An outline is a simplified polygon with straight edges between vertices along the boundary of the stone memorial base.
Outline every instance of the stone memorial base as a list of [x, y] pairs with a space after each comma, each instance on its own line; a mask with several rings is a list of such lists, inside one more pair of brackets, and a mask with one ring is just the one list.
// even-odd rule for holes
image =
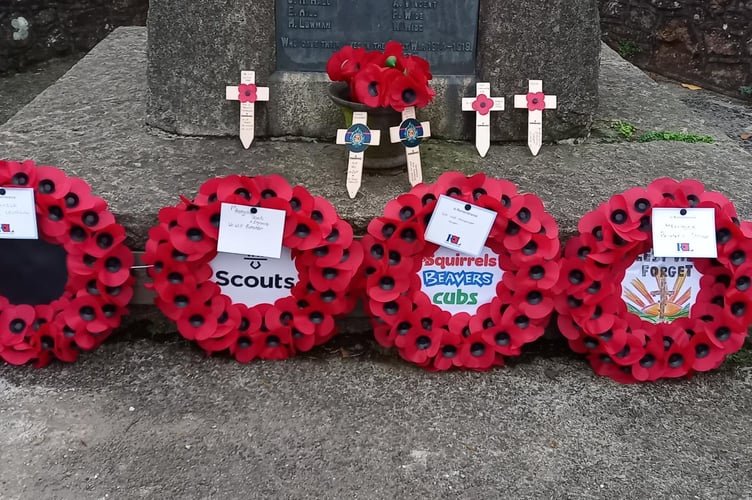
[[[32, 158], [39, 164], [59, 165], [70, 175], [80, 176], [92, 185], [95, 194], [109, 201], [111, 209], [127, 230], [127, 243], [135, 250], [143, 250], [149, 228], [156, 224], [159, 208], [176, 204], [180, 193], [192, 198], [201, 184], [210, 177], [234, 174], [254, 175], [277, 173], [332, 201], [342, 217], [353, 225], [357, 234], [363, 234], [370, 219], [380, 215], [388, 200], [410, 189], [407, 175], [388, 177], [365, 175], [359, 196], [350, 201], [345, 188], [346, 154], [340, 146], [325, 141], [261, 140], [245, 151], [238, 138], [202, 138], [177, 136], [147, 125], [146, 30], [142, 28], [120, 28], [111, 35], [64, 76], [0, 128], [0, 154], [7, 159]], [[479, 158], [472, 142], [460, 143], [429, 139], [421, 146], [425, 180], [432, 183], [443, 171], [481, 172], [516, 183], [521, 191], [536, 193], [559, 224], [562, 241], [575, 234], [580, 217], [619, 192], [633, 186], [645, 186], [657, 177], [697, 178], [709, 188], [727, 194], [745, 219], [752, 217], [752, 179], [748, 174], [750, 157], [719, 130], [707, 127], [676, 99], [608, 48], [604, 48], [599, 82], [602, 102], [593, 135], [607, 135], [612, 120], [629, 121], [642, 130], [667, 130], [709, 135], [717, 139], [715, 144], [668, 142], [619, 142], [617, 138], [599, 139], [594, 137], [584, 143], [545, 144], [538, 157], [533, 157], [525, 145], [492, 146], [486, 158]], [[368, 328], [362, 321], [348, 320], [346, 327], [361, 332]]]
[[[238, 106], [224, 101], [224, 86], [237, 84], [241, 70], [255, 70], [258, 83], [271, 87], [271, 102], [257, 107], [256, 136], [298, 136], [331, 139], [342, 125], [342, 118], [327, 96], [328, 76], [323, 72], [294, 71], [296, 63], [283, 60], [281, 40], [289, 34], [314, 37], [300, 26], [317, 26], [344, 1], [296, 2], [292, 15], [282, 8], [275, 13], [275, 0], [207, 0], [192, 3], [189, 9], [182, 0], [152, 0], [149, 15], [147, 123], [165, 130], [183, 135], [218, 136], [237, 134]], [[475, 115], [461, 112], [461, 98], [475, 95], [475, 81], [491, 81], [494, 95], [507, 98], [507, 111], [492, 116], [491, 138], [496, 141], [526, 141], [527, 112], [513, 109], [513, 95], [527, 93], [528, 79], [543, 79], [545, 92], [559, 96], [559, 111], [546, 114], [545, 139], [552, 140], [587, 136], [597, 111], [600, 38], [597, 0], [508, 1], [480, 0], [456, 3], [478, 11], [468, 14], [477, 25], [477, 40], [469, 27], [455, 26], [464, 33], [446, 33], [446, 26], [434, 25], [452, 23], [452, 17], [431, 23], [434, 12], [451, 7], [432, 2], [410, 2], [426, 8], [404, 9], [427, 19], [414, 23], [422, 28], [421, 36], [456, 51], [457, 37], [475, 41], [474, 69], [449, 65], [446, 74], [435, 70], [432, 85], [436, 91], [434, 103], [419, 111], [419, 118], [430, 121], [433, 135], [438, 138], [464, 140], [474, 137]], [[403, 31], [405, 20], [393, 21], [405, 12], [373, 7], [381, 18], [382, 31], [403, 36], [405, 31], [391, 32], [395, 21]], [[342, 25], [316, 31], [316, 36], [333, 38]], [[357, 17], [377, 13], [352, 11], [350, 23], [365, 22]], [[302, 53], [298, 66], [306, 69], [306, 53]], [[310, 52], [320, 58], [325, 49]], [[431, 59], [433, 51], [418, 54]], [[300, 13], [320, 16], [300, 18]], [[393, 3], [404, 7], [402, 0]]]

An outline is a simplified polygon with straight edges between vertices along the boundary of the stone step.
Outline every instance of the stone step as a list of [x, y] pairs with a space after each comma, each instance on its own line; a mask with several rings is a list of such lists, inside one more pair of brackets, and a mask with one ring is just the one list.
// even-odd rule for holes
[[[6, 159], [34, 159], [37, 163], [60, 166], [70, 175], [80, 176], [91, 184], [95, 193], [108, 201], [119, 222], [127, 228], [127, 243], [135, 250], [143, 250], [149, 228], [156, 224], [159, 208], [176, 204], [180, 194], [192, 198], [205, 179], [232, 174], [255, 175], [277, 173], [319, 195], [328, 198], [361, 235], [370, 219], [380, 215], [388, 200], [410, 189], [406, 174], [390, 176], [365, 175], [360, 195], [350, 201], [345, 189], [346, 151], [331, 142], [284, 137], [260, 140], [245, 151], [237, 138], [210, 138], [175, 136], [150, 128], [145, 123], [147, 96], [146, 77], [146, 32], [144, 28], [119, 28], [59, 80], [0, 128], [0, 157]], [[752, 210], [752, 179], [748, 174], [751, 157], [718, 131], [694, 117], [682, 103], [608, 48], [603, 48], [600, 81], [601, 105], [592, 137], [561, 144], [546, 144], [536, 158], [521, 144], [494, 144], [486, 157], [480, 159], [471, 143], [429, 140], [422, 147], [425, 182], [433, 182], [443, 171], [456, 170], [470, 174], [478, 172], [512, 181], [523, 191], [538, 194], [559, 224], [563, 241], [575, 233], [579, 218], [613, 195], [635, 185], [644, 186], [657, 177], [696, 178], [733, 200], [742, 218], [749, 218]], [[636, 143], [619, 141], [608, 126], [614, 119], [633, 123], [641, 130], [667, 130], [709, 135], [716, 139], [716, 144], [669, 142]]]

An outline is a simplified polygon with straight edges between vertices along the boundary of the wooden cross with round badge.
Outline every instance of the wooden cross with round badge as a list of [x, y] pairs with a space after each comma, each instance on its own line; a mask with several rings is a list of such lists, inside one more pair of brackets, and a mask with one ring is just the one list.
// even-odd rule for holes
[[520, 109], [528, 109], [528, 145], [533, 155], [537, 155], [542, 146], [543, 124], [543, 110], [548, 109], [555, 109], [557, 106], [557, 97], [554, 95], [545, 95], [543, 92], [543, 84], [542, 80], [529, 80], [529, 92], [524, 95], [515, 95], [514, 107]]
[[474, 111], [476, 115], [476, 147], [481, 157], [485, 157], [490, 147], [490, 112], [495, 111], [503, 111], [505, 108], [505, 99], [502, 97], [490, 97], [491, 91], [489, 82], [478, 82], [476, 85], [476, 97], [466, 98], [462, 98], [462, 111]]
[[422, 174], [422, 169], [419, 145], [424, 138], [431, 137], [430, 122], [421, 122], [416, 119], [416, 114], [414, 105], [404, 109], [402, 113], [402, 123], [398, 126], [390, 127], [390, 141], [393, 143], [402, 142], [406, 149], [407, 162], [409, 181], [412, 186], [419, 184], [423, 181]]
[[244, 148], [248, 149], [253, 141], [255, 136], [255, 101], [269, 101], [269, 87], [256, 87], [255, 80], [255, 71], [241, 71], [241, 84], [237, 86], [226, 86], [226, 99], [231, 100], [240, 101], [240, 118], [239, 135]]
[[361, 186], [363, 165], [365, 150], [372, 145], [380, 145], [380, 130], [370, 130], [367, 124], [367, 112], [354, 112], [353, 115], [352, 125], [347, 129], [338, 129], [337, 134], [336, 143], [347, 146], [349, 153], [347, 180], [347, 187], [348, 193], [351, 199], [355, 197]]

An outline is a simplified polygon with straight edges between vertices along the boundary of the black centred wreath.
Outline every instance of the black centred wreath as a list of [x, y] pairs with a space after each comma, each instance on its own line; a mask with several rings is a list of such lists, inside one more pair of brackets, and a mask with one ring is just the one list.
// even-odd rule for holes
[[[539, 338], [543, 333], [554, 307], [553, 289], [559, 278], [559, 249], [558, 228], [553, 217], [546, 212], [540, 199], [533, 194], [519, 194], [512, 182], [487, 178], [483, 173], [469, 177], [457, 172], [442, 174], [435, 184], [421, 184], [388, 203], [382, 216], [371, 222], [363, 239], [366, 299], [366, 307], [372, 318], [376, 340], [384, 347], [395, 347], [403, 358], [430, 370], [446, 370], [452, 367], [482, 371], [502, 365], [504, 356], [518, 356], [523, 345]], [[504, 275], [495, 285], [495, 294], [487, 303], [479, 304], [475, 312], [450, 312], [433, 303], [436, 296], [429, 297], [423, 290], [421, 272], [425, 262], [435, 262], [438, 246], [425, 240], [424, 233], [440, 195], [450, 196], [494, 211], [497, 215], [485, 246], [495, 255], [490, 265], [499, 267]], [[475, 259], [457, 254], [444, 262], [453, 265], [474, 265]], [[470, 274], [460, 271], [448, 279], [454, 282], [468, 281]]]
[[[19, 365], [31, 362], [38, 367], [47, 366], [54, 358], [67, 362], [74, 362], [82, 351], [96, 349], [120, 323], [133, 293], [133, 280], [130, 271], [134, 261], [132, 252], [124, 245], [125, 231], [115, 220], [105, 201], [92, 195], [90, 186], [82, 179], [70, 177], [56, 167], [35, 166], [33, 162], [0, 161], [0, 186], [7, 188], [33, 188], [39, 239], [24, 247], [36, 252], [40, 245], [64, 255], [64, 270], [51, 270], [62, 276], [61, 289], [51, 295], [46, 277], [35, 276], [35, 283], [22, 283], [4, 278], [3, 289], [9, 295], [15, 295], [18, 287], [32, 288], [33, 303], [19, 303], [8, 296], [0, 295], [0, 358], [9, 363]], [[0, 261], [21, 257], [18, 251], [5, 251]], [[15, 276], [27, 276], [35, 269], [12, 269]], [[3, 240], [0, 245], [11, 245], [20, 240]], [[3, 224], [2, 231], [12, 230]], [[38, 298], [47, 295], [47, 299]]]
[[[752, 224], [739, 221], [734, 205], [722, 194], [705, 190], [703, 184], [695, 180], [677, 181], [663, 177], [651, 183], [647, 189], [636, 187], [615, 196], [582, 218], [579, 224], [579, 234], [566, 245], [560, 279], [556, 308], [559, 313], [558, 326], [574, 351], [585, 354], [596, 372], [624, 383], [687, 376], [697, 371], [717, 369], [727, 355], [740, 349], [752, 319]], [[623, 286], [627, 270], [639, 260], [649, 255], [652, 248], [652, 209], [658, 207], [697, 208], [714, 208], [718, 258], [697, 258], [677, 270], [665, 265], [659, 258], [646, 262], [644, 268], [647, 284], [636, 278]], [[690, 304], [691, 293], [685, 281], [692, 270], [701, 274], [694, 304]]]
[[[327, 341], [336, 333], [335, 318], [352, 310], [355, 302], [348, 289], [362, 262], [362, 248], [354, 241], [352, 227], [339, 217], [334, 208], [325, 198], [313, 196], [302, 186], [291, 187], [285, 179], [277, 175], [249, 177], [235, 175], [209, 180], [202, 185], [194, 201], [183, 198], [177, 206], [163, 208], [159, 214], [159, 225], [150, 230], [144, 258], [145, 263], [153, 265], [148, 272], [153, 281], [148, 286], [157, 292], [156, 304], [167, 317], [176, 322], [180, 335], [194, 341], [208, 353], [228, 351], [241, 363], [256, 359], [285, 359], [297, 352], [304, 352]], [[212, 261], [217, 255], [217, 242], [222, 202], [281, 210], [286, 213], [282, 246], [290, 249], [299, 278], [290, 291], [290, 295], [276, 300], [273, 304], [263, 303], [250, 306], [231, 300], [213, 280]]]

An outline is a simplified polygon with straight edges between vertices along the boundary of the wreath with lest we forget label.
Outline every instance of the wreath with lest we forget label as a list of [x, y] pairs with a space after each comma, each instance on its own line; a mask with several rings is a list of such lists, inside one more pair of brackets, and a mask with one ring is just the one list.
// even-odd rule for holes
[[[134, 260], [133, 254], [125, 245], [125, 229], [118, 224], [103, 199], [92, 195], [90, 186], [80, 178], [69, 177], [59, 169], [51, 166], [35, 166], [34, 162], [0, 161], [0, 201], [7, 205], [9, 192], [18, 189], [33, 189], [33, 209], [29, 209], [30, 223], [37, 225], [39, 239], [0, 239], [0, 358], [9, 363], [19, 365], [31, 362], [38, 367], [46, 366], [55, 358], [69, 363], [77, 360], [80, 352], [92, 350], [99, 346], [121, 322], [133, 293], [133, 278], [130, 273]], [[0, 231], [9, 236], [18, 229], [5, 221], [0, 221]], [[23, 211], [16, 205], [9, 211], [3, 206], [3, 215]]]
[[[441, 175], [435, 184], [420, 184], [387, 204], [382, 215], [371, 222], [363, 239], [366, 300], [366, 307], [371, 316], [376, 339], [384, 347], [396, 347], [401, 357], [430, 370], [464, 369], [483, 370], [502, 365], [504, 357], [520, 355], [522, 346], [542, 336], [554, 307], [553, 288], [559, 277], [559, 243], [557, 226], [552, 216], [545, 211], [542, 201], [533, 194], [520, 194], [511, 182], [489, 178], [482, 173], [469, 177], [457, 172], [448, 172]], [[478, 256], [466, 255], [427, 241], [424, 236], [441, 194], [497, 213], [482, 253]]]
[[[182, 337], [194, 341], [208, 353], [227, 351], [241, 363], [257, 359], [283, 359], [326, 342], [336, 333], [335, 318], [352, 310], [355, 303], [348, 289], [362, 262], [362, 248], [354, 241], [352, 227], [339, 217], [334, 208], [326, 199], [312, 195], [302, 186], [291, 187], [285, 179], [277, 175], [250, 177], [234, 175], [212, 179], [202, 184], [194, 201], [183, 197], [176, 206], [163, 208], [159, 213], [159, 224], [151, 229], [143, 260], [153, 266], [147, 271], [153, 282], [147, 285], [157, 293], [156, 306], [175, 323]], [[222, 203], [281, 210], [285, 213], [282, 258], [276, 262], [253, 256], [235, 256], [217, 252]], [[245, 263], [245, 271], [241, 271], [238, 262]]]
[[[727, 356], [741, 348], [752, 320], [752, 224], [739, 221], [735, 206], [722, 194], [705, 190], [703, 184], [695, 180], [676, 181], [664, 178], [653, 182], [646, 188], [635, 187], [615, 196], [582, 218], [579, 224], [579, 234], [566, 245], [557, 296], [558, 326], [574, 351], [585, 354], [596, 372], [624, 383], [680, 377], [717, 368]], [[713, 208], [715, 216], [717, 258], [658, 258], [653, 255], [652, 217], [653, 208]]]

